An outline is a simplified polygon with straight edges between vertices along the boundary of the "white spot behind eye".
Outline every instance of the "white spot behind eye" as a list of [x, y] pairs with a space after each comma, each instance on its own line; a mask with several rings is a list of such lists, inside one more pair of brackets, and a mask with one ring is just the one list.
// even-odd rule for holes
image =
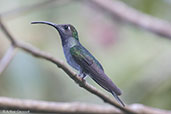
[[71, 30], [70, 26], [68, 26], [68, 29]]

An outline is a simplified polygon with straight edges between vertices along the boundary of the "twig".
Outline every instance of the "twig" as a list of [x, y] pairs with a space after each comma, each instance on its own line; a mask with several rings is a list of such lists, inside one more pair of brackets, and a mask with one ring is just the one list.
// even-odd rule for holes
[[[0, 109], [5, 112], [6, 111], [22, 111], [31, 112], [48, 113], [53, 113], [76, 114], [107, 114], [122, 113], [121, 111], [111, 106], [107, 105], [105, 106], [92, 104], [78, 103], [80, 102], [68, 103], [52, 102], [33, 100], [27, 100], [17, 99], [5, 97], [0, 97]], [[133, 104], [129, 106], [131, 108], [129, 109], [135, 110], [139, 113], [150, 114], [171, 114], [171, 111], [158, 109], [144, 106], [145, 105], [137, 104]]]
[[6, 35], [8, 39], [9, 39], [13, 46], [17, 45], [16, 44], [16, 41], [14, 37], [10, 36], [12, 35], [10, 34], [9, 33], [2, 22], [1, 18], [1, 14], [0, 16], [0, 27], [2, 30]]
[[95, 6], [95, 7], [100, 9], [104, 11], [110, 13], [108, 14], [114, 18], [114, 19], [118, 18], [118, 19], [129, 23], [145, 29], [161, 36], [171, 39], [171, 23], [157, 18], [143, 13], [132, 8], [128, 6], [124, 3], [118, 0], [87, 0], [87, 2], [89, 2]]
[[46, 53], [28, 44], [21, 42], [20, 42], [13, 38], [13, 36], [11, 35], [3, 24], [1, 20], [0, 19], [0, 24], [4, 33], [5, 33], [10, 41], [15, 43], [15, 46], [31, 54], [36, 57], [45, 59], [52, 62], [57, 65], [57, 66], [63, 70], [64, 70], [64, 72], [68, 74], [68, 76], [74, 80], [75, 82], [79, 84], [79, 86], [85, 89], [95, 95], [102, 99], [103, 101], [112, 105], [118, 108], [124, 112], [129, 113], [135, 113], [137, 112], [133, 111], [126, 107], [123, 107], [121, 106], [112, 99], [111, 99], [101, 92], [95, 88], [84, 81], [78, 76], [77, 77], [76, 73], [71, 70], [61, 61]]
[[0, 75], [2, 73], [11, 61], [12, 60], [14, 56], [16, 51], [15, 50], [15, 45], [14, 47], [11, 43], [11, 45], [7, 51], [4, 56], [0, 61]]

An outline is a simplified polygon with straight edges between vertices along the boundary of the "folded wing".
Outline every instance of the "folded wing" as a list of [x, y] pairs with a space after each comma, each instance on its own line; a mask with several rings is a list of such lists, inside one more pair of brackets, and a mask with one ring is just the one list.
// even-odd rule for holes
[[117, 95], [121, 95], [121, 92], [119, 88], [113, 83], [111, 79], [110, 80], [106, 74], [105, 74], [101, 65], [90, 53], [90, 52], [83, 47], [81, 46], [75, 46], [70, 49], [70, 51], [72, 56], [76, 63], [80, 65], [84, 73], [89, 74], [93, 80], [106, 90], [107, 90], [107, 91], [112, 93], [113, 92]]

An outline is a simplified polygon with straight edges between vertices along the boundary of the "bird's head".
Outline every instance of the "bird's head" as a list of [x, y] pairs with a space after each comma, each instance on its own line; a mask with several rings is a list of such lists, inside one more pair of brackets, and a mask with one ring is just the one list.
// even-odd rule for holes
[[44, 21], [37, 21], [35, 22], [30, 23], [33, 24], [46, 24], [54, 27], [55, 28], [56, 28], [60, 35], [62, 39], [63, 40], [68, 38], [71, 37], [75, 38], [76, 40], [80, 40], [78, 38], [78, 34], [76, 29], [74, 28], [75, 27], [69, 24], [55, 24], [50, 22]]

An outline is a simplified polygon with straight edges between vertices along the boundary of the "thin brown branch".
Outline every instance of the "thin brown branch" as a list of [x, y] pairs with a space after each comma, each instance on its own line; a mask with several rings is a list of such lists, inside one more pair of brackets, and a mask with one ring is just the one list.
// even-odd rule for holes
[[115, 19], [117, 18], [118, 19], [123, 21], [137, 26], [141, 28], [143, 28], [154, 33], [167, 38], [171, 39], [171, 23], [157, 18], [146, 14], [136, 10], [128, 6], [124, 3], [118, 0], [87, 0], [87, 2], [89, 2], [95, 6], [95, 8], [98, 8], [108, 13], [109, 13], [109, 15]]
[[[107, 114], [122, 113], [121, 111], [113, 107], [108, 105], [102, 106], [103, 105], [88, 104], [76, 102], [72, 103], [51, 102], [34, 100], [27, 100], [17, 99], [5, 97], [0, 97], [0, 109], [4, 111], [16, 111], [17, 113], [18, 109], [20, 111], [33, 112], [46, 113], [44, 112], [53, 113], [51, 112], [56, 113], [75, 114], [79, 114], [77, 113], [84, 114]], [[139, 113], [150, 114], [171, 114], [171, 111], [158, 109], [144, 106], [145, 105], [137, 104], [133, 104], [129, 106], [131, 108], [129, 109], [135, 110]]]
[[11, 42], [15, 42], [15, 46], [31, 54], [36, 57], [40, 58], [45, 59], [52, 62], [57, 65], [57, 66], [63, 70], [64, 70], [65, 73], [77, 83], [79, 84], [79, 86], [85, 89], [95, 95], [102, 99], [103, 101], [112, 105], [118, 108], [124, 112], [129, 113], [135, 113], [137, 112], [133, 111], [126, 107], [123, 107], [121, 106], [112, 99], [111, 99], [108, 97], [106, 95], [95, 88], [87, 83], [78, 76], [77, 76], [75, 72], [74, 72], [65, 65], [64, 63], [50, 55], [28, 44], [21, 42], [20, 42], [15, 39], [14, 38], [8, 31], [0, 19], [0, 24], [4, 33], [6, 34], [8, 38]]
[[11, 45], [7, 51], [4, 56], [0, 61], [0, 75], [2, 73], [11, 61], [12, 60], [14, 56], [16, 51], [15, 50], [15, 45], [14, 47], [11, 43]]
[[26, 100], [16, 99], [4, 97], [0, 97], [0, 109], [3, 110], [11, 110], [15, 111], [19, 110], [22, 111], [35, 112], [44, 113], [42, 112], [57, 113], [63, 113], [74, 114], [78, 113], [85, 114], [108, 114], [117, 113], [121, 113], [121, 111], [111, 106], [105, 106], [89, 104], [81, 103], [68, 103], [50, 102], [44, 101], [30, 100]]
[[15, 38], [13, 37], [11, 36], [13, 35], [9, 34], [8, 30], [7, 30], [2, 22], [1, 17], [0, 15], [0, 27], [5, 34], [12, 44], [13, 45], [15, 46], [16, 42]]

